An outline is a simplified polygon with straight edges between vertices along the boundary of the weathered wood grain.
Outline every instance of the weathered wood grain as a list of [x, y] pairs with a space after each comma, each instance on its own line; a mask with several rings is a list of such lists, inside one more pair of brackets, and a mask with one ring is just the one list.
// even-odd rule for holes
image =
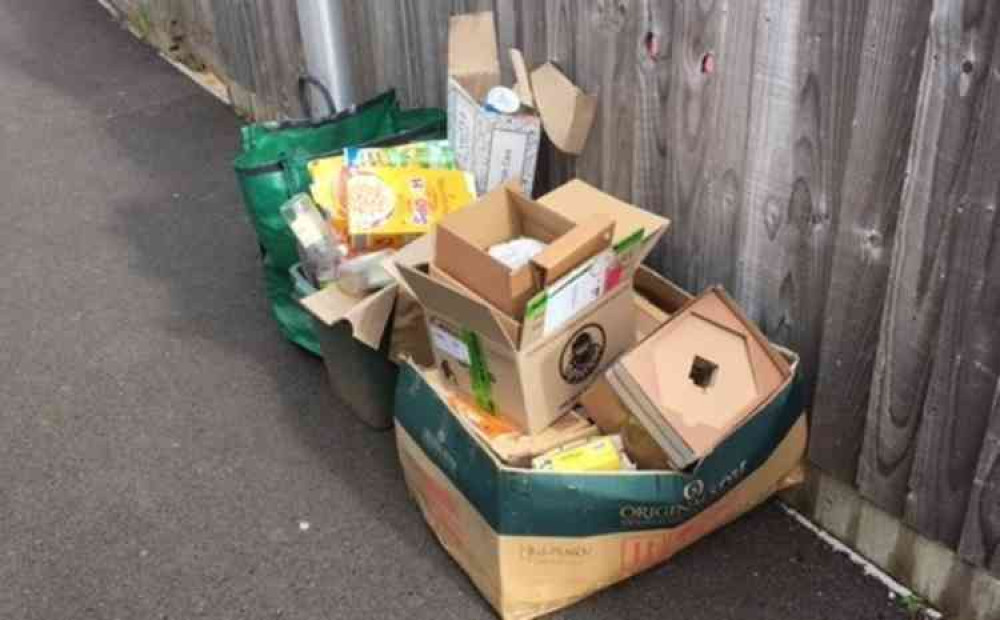
[[825, 470], [847, 482], [854, 482], [863, 435], [876, 348], [913, 122], [931, 3], [908, 0], [878, 1], [853, 4], [831, 3], [832, 47], [822, 52], [828, 59], [829, 88], [854, 101], [839, 100], [835, 119], [828, 115], [827, 140], [829, 144], [827, 169], [830, 203], [837, 205], [829, 293], [821, 316], [815, 316], [810, 329], [822, 328], [822, 341], [819, 358], [813, 361], [818, 375], [812, 411], [811, 459]]
[[906, 513], [907, 520], [923, 533], [954, 546], [959, 538], [980, 445], [987, 424], [997, 369], [997, 309], [993, 304], [997, 275], [991, 258], [997, 188], [996, 95], [996, 5], [942, 0], [935, 4], [925, 60], [902, 213], [896, 239], [858, 481], [862, 493], [894, 514]]
[[[638, 203], [673, 219], [672, 230], [661, 248], [657, 263], [664, 272], [691, 290], [700, 290], [710, 284], [721, 283], [734, 291], [735, 271], [731, 257], [738, 255], [740, 215], [746, 203], [742, 195], [747, 134], [747, 120], [751, 105], [751, 70], [753, 58], [754, 23], [760, 12], [760, 2], [727, 2], [705, 3], [673, 2], [651, 13], [651, 18], [637, 45], [641, 80], [656, 91], [642, 110], [637, 143], [644, 146], [634, 179], [639, 189], [653, 181], [652, 192], [640, 190], [646, 196], [662, 191], [658, 201]], [[654, 129], [651, 136], [641, 134], [648, 129]]]
[[990, 419], [1000, 366], [1000, 219], [995, 215], [1000, 192], [1000, 23], [1000, 6], [995, 2], [966, 2], [953, 14], [943, 10], [945, 33], [944, 42], [959, 42], [957, 64], [948, 64], [950, 54], [944, 54], [946, 71], [927, 74], [933, 78], [946, 78], [935, 86], [945, 91], [947, 113], [944, 130], [937, 144], [937, 163], [947, 162], [948, 173], [934, 180], [948, 182], [929, 207], [940, 213], [942, 228], [939, 245], [925, 248], [925, 260], [931, 260], [931, 280], [937, 272], [942, 299], [932, 361], [905, 510], [906, 520], [920, 531], [953, 547], [958, 545], [982, 442]]
[[743, 185], [743, 202], [736, 225], [737, 243], [735, 281], [736, 297], [771, 338], [800, 352], [807, 390], [812, 389], [822, 332], [822, 312], [828, 288], [837, 202], [831, 188], [838, 164], [834, 154], [843, 149], [841, 123], [850, 118], [852, 85], [841, 78], [841, 65], [852, 66], [850, 49], [837, 50], [845, 55], [835, 58], [831, 55], [837, 35], [850, 39], [856, 29], [852, 22], [834, 20], [827, 3], [764, 1], [753, 20], [754, 32], [751, 93]]
[[1000, 575], [1000, 496], [1000, 380], [995, 389], [991, 407], [989, 428], [983, 441], [976, 472], [973, 480], [959, 546], [959, 553], [962, 558], [977, 565], [984, 566], [995, 575]]

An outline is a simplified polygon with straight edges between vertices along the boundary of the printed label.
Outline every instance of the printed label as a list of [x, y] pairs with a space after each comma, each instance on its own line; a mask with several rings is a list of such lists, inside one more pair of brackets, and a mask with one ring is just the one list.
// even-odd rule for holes
[[522, 181], [522, 175], [528, 140], [527, 134], [520, 132], [510, 131], [494, 128], [492, 134], [487, 180], [486, 187], [480, 190], [484, 191], [493, 188], [512, 178]]
[[489, 371], [478, 335], [470, 330], [463, 330], [462, 338], [469, 352], [470, 364], [470, 379], [477, 406], [490, 413], [496, 413], [496, 408], [492, 396], [492, 389], [493, 377]]
[[448, 133], [449, 141], [454, 150], [456, 161], [462, 169], [472, 169], [473, 145], [476, 119], [478, 112], [478, 105], [461, 91], [456, 85], [450, 84], [449, 88]]
[[609, 250], [602, 253], [587, 264], [583, 265], [563, 278], [549, 289], [544, 322], [543, 335], [550, 335], [571, 319], [581, 310], [597, 300], [605, 291], [605, 286], [608, 281], [606, 274], [616, 263], [614, 252]]
[[471, 364], [468, 346], [463, 341], [440, 326], [435, 324], [431, 324], [431, 335], [434, 347], [449, 356], [456, 359], [461, 363], [467, 366]]

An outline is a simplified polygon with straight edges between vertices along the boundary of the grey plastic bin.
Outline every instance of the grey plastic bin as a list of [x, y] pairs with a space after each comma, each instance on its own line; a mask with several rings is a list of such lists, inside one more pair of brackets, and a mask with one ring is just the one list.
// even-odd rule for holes
[[[318, 318], [313, 308], [306, 307], [311, 312], [333, 395], [367, 425], [375, 429], [384, 430], [392, 427], [398, 366], [389, 360], [389, 347], [392, 331], [393, 312], [389, 312], [387, 322], [377, 350], [355, 339], [351, 323], [347, 320], [337, 320], [328, 325]], [[290, 269], [299, 301], [316, 292], [297, 263]]]

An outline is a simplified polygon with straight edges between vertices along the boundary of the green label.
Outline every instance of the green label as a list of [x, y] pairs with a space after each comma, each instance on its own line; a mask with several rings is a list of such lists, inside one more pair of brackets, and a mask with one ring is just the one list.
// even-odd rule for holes
[[614, 251], [620, 255], [634, 249], [640, 244], [644, 237], [644, 228], [639, 228], [633, 233], [618, 243], [614, 247]]
[[543, 291], [531, 299], [526, 306], [525, 317], [526, 320], [531, 320], [543, 314], [547, 304], [548, 298], [547, 292]]
[[468, 348], [470, 364], [470, 376], [473, 393], [478, 407], [494, 414], [496, 410], [492, 395], [492, 380], [481, 345], [478, 335], [471, 330], [462, 329], [462, 339]]

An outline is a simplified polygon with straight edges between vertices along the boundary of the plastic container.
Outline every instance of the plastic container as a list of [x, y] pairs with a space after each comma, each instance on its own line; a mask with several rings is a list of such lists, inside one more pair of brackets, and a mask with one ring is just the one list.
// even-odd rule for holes
[[[371, 428], [378, 430], [386, 430], [392, 427], [398, 366], [389, 360], [389, 350], [392, 334], [393, 312], [388, 321], [377, 350], [355, 339], [351, 322], [345, 319], [334, 321], [328, 324], [316, 316], [311, 316], [326, 370], [332, 395], [354, 415]], [[298, 301], [318, 292], [306, 276], [301, 264], [296, 264], [289, 270], [294, 286], [294, 296]], [[375, 295], [388, 294], [395, 295], [395, 291], [380, 291]]]
[[296, 301], [300, 300], [314, 293], [318, 290], [314, 284], [310, 280], [301, 263], [296, 263], [288, 270], [293, 284], [292, 295]]
[[330, 226], [323, 217], [310, 197], [305, 194], [296, 194], [280, 207], [280, 213], [288, 224], [298, 242], [299, 252], [302, 259], [301, 263], [310, 277], [321, 286], [332, 283], [337, 279], [341, 255]]
[[392, 254], [392, 250], [384, 250], [348, 259], [341, 263], [337, 285], [346, 293], [359, 297], [389, 285], [393, 282], [392, 278], [382, 266], [382, 262]]

